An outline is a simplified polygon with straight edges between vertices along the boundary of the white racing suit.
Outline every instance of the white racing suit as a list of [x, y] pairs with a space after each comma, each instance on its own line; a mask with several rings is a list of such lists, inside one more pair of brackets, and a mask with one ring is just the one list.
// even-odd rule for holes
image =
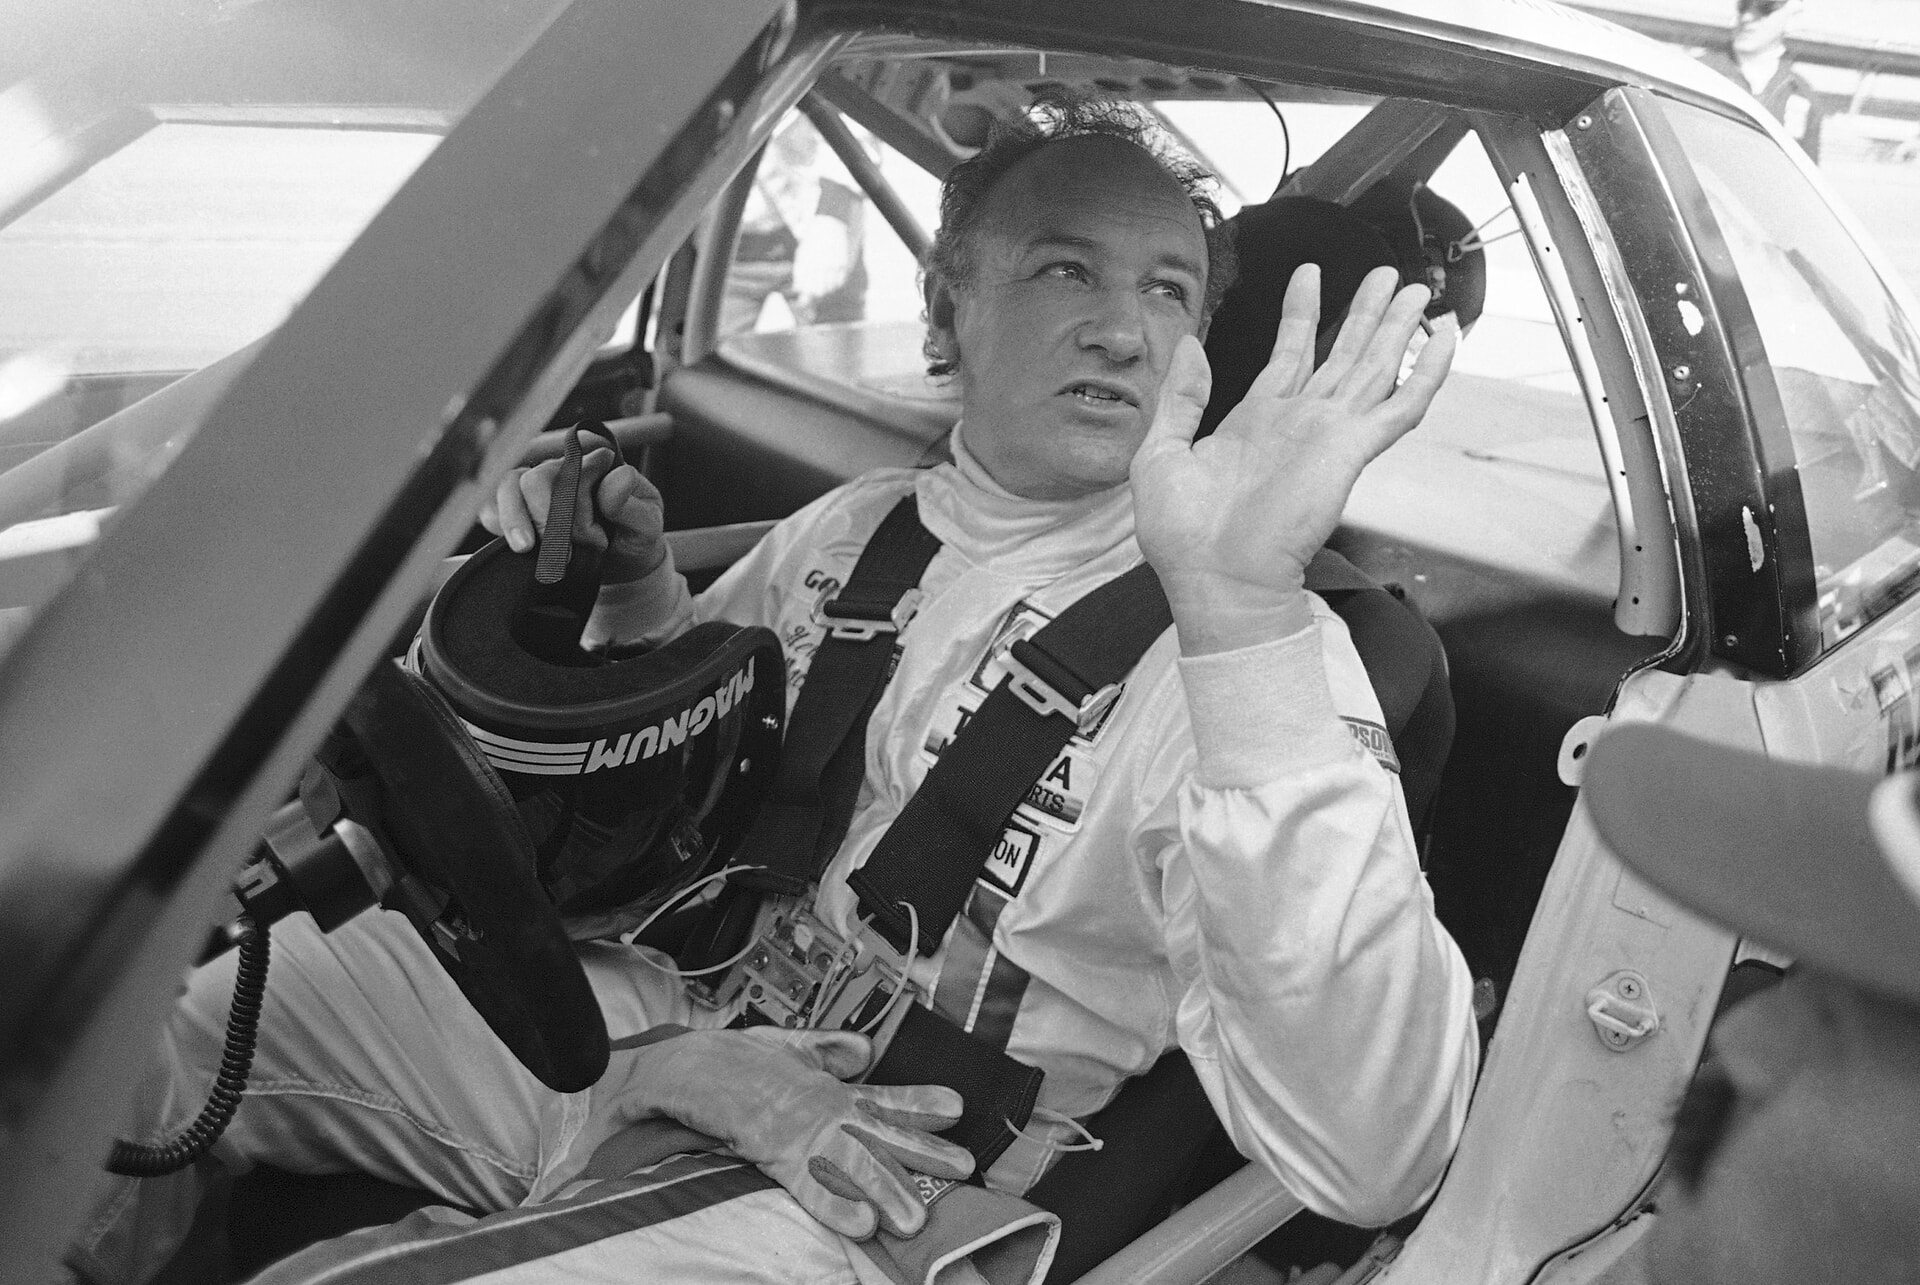
[[[1103, 718], [1071, 742], [1016, 813], [940, 951], [915, 971], [941, 1013], [1046, 1073], [1035, 1120], [987, 1174], [994, 1188], [1024, 1192], [1074, 1135], [1057, 1119], [1088, 1117], [1175, 1044], [1185, 1049], [1234, 1143], [1314, 1209], [1345, 1221], [1380, 1225], [1412, 1209], [1434, 1190], [1462, 1126], [1479, 1058], [1467, 965], [1432, 912], [1371, 686], [1339, 618], [1314, 597], [1313, 625], [1289, 637], [1206, 658], [1180, 659], [1172, 629], [1151, 647]], [[822, 635], [816, 607], [840, 587], [881, 518], [910, 490], [940, 549], [920, 582], [925, 598], [900, 637], [899, 660], [867, 731], [865, 776], [847, 837], [823, 881], [817, 910], [847, 937], [858, 929], [846, 875], [868, 857], [957, 725], [998, 679], [995, 646], [1032, 629], [1140, 559], [1127, 487], [1069, 502], [1033, 502], [1004, 493], [968, 455], [955, 434], [956, 462], [928, 470], [879, 470], [837, 490], [789, 518], [678, 616], [768, 624], [781, 638], [795, 692]], [[287, 1068], [265, 1047], [269, 1092], [249, 1095], [220, 1151], [228, 1161], [357, 1168], [432, 1187], [456, 1202], [491, 1210], [568, 1195], [542, 1179], [563, 1164], [582, 1119], [580, 1102], [543, 1091], [472, 1018], [479, 1033], [454, 1057], [436, 1055], [455, 1082], [371, 1054], [367, 1044], [411, 1037], [399, 1021], [334, 1042], [312, 1035], [289, 1060], [332, 1059], [332, 1068]], [[712, 1025], [656, 967], [601, 947], [588, 967], [616, 1037], [661, 1020]], [[425, 952], [389, 941], [383, 966], [405, 977], [356, 976], [369, 1005], [404, 987], [408, 1003], [465, 1007]], [[217, 982], [191, 991], [169, 1047], [191, 1027], [211, 1066], [226, 993]], [[330, 938], [302, 935], [307, 950], [357, 950], [354, 934], [410, 934], [404, 919], [368, 914]], [[114, 1218], [102, 1217], [81, 1246], [81, 1264], [108, 1262]], [[318, 1000], [291, 1016], [321, 1030], [340, 1021], [340, 1000]], [[713, 1245], [711, 1279], [743, 1279], [734, 1246]], [[168, 1110], [183, 1123], [199, 1088], [172, 1091]], [[347, 1120], [382, 1112], [375, 1135]], [[646, 1261], [628, 1234], [622, 1262]]]

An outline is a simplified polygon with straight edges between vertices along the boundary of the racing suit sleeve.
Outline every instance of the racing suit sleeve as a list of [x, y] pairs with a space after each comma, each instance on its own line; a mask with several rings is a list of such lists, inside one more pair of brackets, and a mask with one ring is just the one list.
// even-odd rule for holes
[[[1469, 971], [1456, 945], [1436, 919], [1395, 778], [1358, 740], [1341, 715], [1379, 722], [1377, 702], [1342, 622], [1316, 599], [1313, 624], [1272, 642], [1177, 662], [1191, 740], [1170, 725], [1141, 783], [1143, 799], [1158, 796], [1138, 836], [1157, 871], [1176, 982], [1177, 1035], [1239, 1150], [1277, 1175], [1310, 1208], [1345, 1221], [1378, 1226], [1404, 1215], [1431, 1194], [1459, 1137], [1479, 1059]], [[1170, 724], [1177, 724], [1181, 693], [1167, 692]]]
[[683, 575], [677, 570], [670, 550], [663, 561], [639, 580], [602, 587], [583, 635], [583, 644], [593, 647], [664, 643], [694, 623], [694, 606]]
[[796, 531], [812, 517], [816, 503], [778, 525], [698, 597], [691, 594], [669, 551], [667, 558], [644, 578], [627, 584], [605, 586], [598, 597], [585, 635], [592, 645], [666, 642], [697, 622], [725, 619], [742, 624], [771, 624], [778, 618], [777, 570], [798, 538]]

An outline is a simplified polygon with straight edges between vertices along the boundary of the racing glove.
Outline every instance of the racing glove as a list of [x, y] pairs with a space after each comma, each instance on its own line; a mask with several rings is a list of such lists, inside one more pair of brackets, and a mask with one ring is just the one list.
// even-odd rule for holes
[[676, 570], [664, 533], [664, 500], [650, 481], [633, 466], [617, 461], [611, 451], [596, 448], [582, 460], [581, 494], [593, 496], [594, 522], [588, 539], [605, 539], [600, 591], [581, 642], [589, 647], [636, 643], [656, 644], [672, 638], [692, 623], [692, 602], [683, 578]]
[[[663, 498], [644, 475], [586, 434], [581, 445], [588, 447], [579, 465], [578, 500], [571, 534], [580, 545], [600, 553], [600, 592], [580, 643], [592, 649], [613, 644], [662, 642], [676, 635], [692, 622], [692, 604], [683, 579], [675, 570], [664, 532]], [[493, 501], [478, 516], [484, 528], [503, 537], [515, 552], [528, 552], [539, 544], [563, 462], [557, 459], [511, 471], [498, 487]]]
[[662, 1115], [717, 1138], [779, 1182], [808, 1212], [830, 1229], [855, 1239], [868, 1239], [883, 1225], [892, 1234], [911, 1237], [923, 1227], [927, 1212], [908, 1170], [957, 1181], [971, 1175], [974, 1158], [964, 1149], [931, 1135], [957, 1122], [963, 1106], [959, 1093], [940, 1085], [884, 1086], [845, 1083], [868, 1067], [872, 1042], [855, 1032], [757, 1029], [684, 1031], [620, 1054], [591, 1093], [588, 1124], [574, 1147], [584, 1155], [631, 1122]]

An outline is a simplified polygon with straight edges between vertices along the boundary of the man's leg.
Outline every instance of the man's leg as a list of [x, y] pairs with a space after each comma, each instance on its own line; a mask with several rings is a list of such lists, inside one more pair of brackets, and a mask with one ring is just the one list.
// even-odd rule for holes
[[861, 1278], [843, 1240], [816, 1222], [783, 1189], [748, 1162], [727, 1156], [680, 1154], [620, 1176], [578, 1181], [550, 1201], [476, 1219], [445, 1209], [425, 1209], [395, 1224], [323, 1242], [268, 1269], [253, 1285], [377, 1285], [399, 1279], [455, 1283], [483, 1277], [491, 1285], [552, 1285], [641, 1280], [737, 1284], [852, 1285]]
[[[403, 916], [375, 910], [324, 936], [301, 914], [275, 924], [267, 989], [248, 1092], [213, 1154], [236, 1172], [265, 1161], [299, 1173], [360, 1172], [427, 1189], [456, 1204], [487, 1211], [518, 1205], [547, 1160], [570, 1141], [586, 1096], [555, 1094], [523, 1068], [472, 1009]], [[231, 953], [193, 974], [127, 1125], [130, 1135], [150, 1142], [179, 1131], [199, 1112], [220, 1059], [236, 961]], [[92, 1281], [137, 1281], [161, 1266], [183, 1236], [204, 1188], [204, 1175], [192, 1170], [160, 1179], [116, 1179], [71, 1256], [76, 1269]], [[617, 1034], [663, 1021], [692, 1022], [678, 984], [619, 947], [589, 949], [589, 971]]]

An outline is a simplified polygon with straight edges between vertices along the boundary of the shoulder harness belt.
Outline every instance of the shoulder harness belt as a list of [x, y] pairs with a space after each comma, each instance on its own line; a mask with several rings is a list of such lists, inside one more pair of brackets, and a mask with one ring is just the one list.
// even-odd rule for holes
[[869, 540], [843, 588], [820, 608], [830, 627], [814, 656], [790, 717], [780, 764], [768, 795], [733, 860], [763, 868], [734, 877], [746, 887], [789, 896], [805, 895], [843, 841], [863, 775], [866, 725], [890, 675], [897, 636], [911, 614], [920, 579], [941, 544], [919, 521], [915, 496], [909, 495], [895, 506]]
[[848, 879], [864, 910], [894, 946], [905, 950], [911, 937], [922, 955], [936, 952], [1015, 810], [1074, 735], [1107, 712], [1122, 680], [1173, 619], [1152, 567], [1142, 563], [1080, 598], [1032, 637], [1015, 641], [1002, 660], [1008, 672], [942, 754], [867, 862]]
[[[936, 954], [1014, 811], [1073, 736], [1105, 715], [1126, 675], [1173, 620], [1152, 567], [1143, 562], [1080, 598], [1032, 637], [1015, 641], [1001, 659], [1009, 672], [943, 752], [869, 860], [848, 879], [864, 913], [897, 949]], [[765, 805], [734, 860], [763, 867], [734, 877], [748, 888], [800, 897], [814, 886], [844, 838], [863, 774], [866, 724], [891, 673], [897, 638], [917, 606], [918, 582], [940, 545], [919, 521], [915, 499], [909, 494], [881, 522], [842, 589], [820, 609], [829, 625], [789, 721], [783, 761]], [[926, 1008], [915, 1004], [868, 1081], [883, 1084], [943, 1082], [964, 1095], [966, 1114], [945, 1136], [972, 1151], [983, 1173], [1029, 1120], [1044, 1075]], [[1317, 558], [1309, 581], [1329, 579]]]

